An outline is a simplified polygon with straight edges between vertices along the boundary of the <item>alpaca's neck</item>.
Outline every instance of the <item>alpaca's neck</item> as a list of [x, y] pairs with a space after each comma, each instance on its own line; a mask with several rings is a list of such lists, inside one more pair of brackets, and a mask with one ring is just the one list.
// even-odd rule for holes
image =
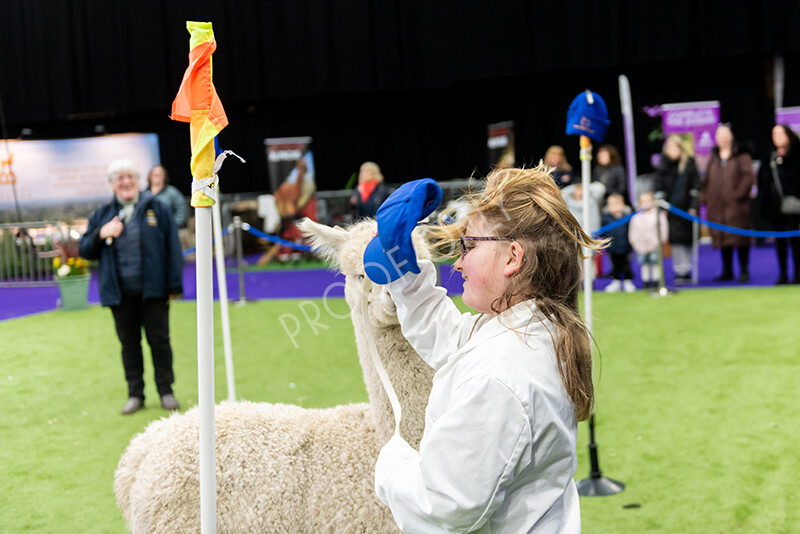
[[[384, 364], [390, 381], [399, 399], [402, 413], [401, 434], [412, 446], [417, 447], [424, 431], [424, 417], [432, 382], [433, 370], [425, 364], [403, 336], [399, 326], [372, 329], [372, 333], [379, 356]], [[381, 440], [388, 440], [394, 431], [395, 423], [394, 414], [387, 395], [375, 367], [366, 337], [367, 333], [364, 327], [370, 326], [353, 317], [360, 362], [362, 367], [366, 388], [369, 396], [373, 422]]]

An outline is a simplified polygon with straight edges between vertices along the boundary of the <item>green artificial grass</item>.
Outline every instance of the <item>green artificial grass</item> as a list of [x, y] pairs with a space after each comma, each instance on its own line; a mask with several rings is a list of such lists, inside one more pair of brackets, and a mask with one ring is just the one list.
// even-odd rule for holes
[[[797, 450], [800, 434], [793, 408], [800, 403], [797, 310], [800, 288], [784, 287], [772, 289], [694, 290], [659, 299], [643, 293], [594, 295], [594, 332], [598, 344], [596, 434], [603, 475], [626, 483], [625, 491], [614, 496], [581, 498], [583, 533], [796, 532], [800, 517], [795, 481], [800, 472]], [[56, 312], [0, 322], [0, 407], [0, 532], [126, 532], [113, 495], [113, 472], [126, 444], [151, 421], [163, 416], [152, 380], [152, 367], [146, 355], [147, 409], [126, 418], [118, 414], [126, 399], [126, 388], [110, 311], [94, 306], [85, 311]], [[366, 400], [351, 327], [343, 299], [262, 301], [230, 307], [237, 397], [255, 401], [284, 402], [316, 408]], [[197, 402], [195, 302], [175, 302], [171, 314], [176, 377], [175, 392], [184, 409]], [[219, 320], [215, 332], [217, 401], [228, 397]], [[576, 480], [589, 476], [587, 424], [579, 425], [579, 463]], [[316, 318], [319, 311], [318, 324], [311, 325], [304, 317]]]
[[[669, 533], [796, 533], [800, 519], [797, 483], [800, 467], [797, 445], [800, 434], [795, 408], [800, 402], [798, 383], [800, 335], [798, 327], [798, 288], [762, 289], [694, 290], [659, 299], [641, 294], [596, 295], [594, 330], [600, 353], [597, 369], [596, 438], [603, 475], [626, 483], [625, 491], [613, 496], [581, 498], [584, 533], [664, 532]], [[589, 477], [586, 424], [580, 427], [578, 479]]]

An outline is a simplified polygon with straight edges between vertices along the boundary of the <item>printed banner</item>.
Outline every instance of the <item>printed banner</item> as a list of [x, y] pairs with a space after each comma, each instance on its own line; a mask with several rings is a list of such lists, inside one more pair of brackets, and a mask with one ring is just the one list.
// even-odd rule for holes
[[151, 167], [160, 163], [159, 142], [157, 134], [117, 134], [98, 137], [55, 140], [9, 140], [7, 154], [4, 145], [0, 145], [0, 221], [16, 221], [13, 185], [16, 190], [16, 196], [24, 220], [34, 220], [50, 213], [60, 213], [60, 208], [67, 209], [72, 216], [86, 216], [98, 205], [109, 200], [112, 194], [106, 171], [110, 162], [117, 158], [129, 158], [138, 164], [140, 171], [140, 188], [145, 189], [147, 173]]
[[488, 125], [488, 137], [487, 142], [489, 162], [490, 167], [500, 169], [514, 166], [515, 160], [514, 121], [505, 121]]
[[800, 107], [790, 107], [786, 108], [775, 108], [775, 124], [783, 124], [789, 126], [796, 134], [800, 135]]
[[715, 144], [715, 132], [720, 120], [720, 101], [707, 101], [705, 102], [698, 102], [667, 104], [661, 106], [663, 134], [665, 138], [672, 134], [680, 135], [684, 140], [684, 148], [695, 158], [699, 172], [704, 174], [713, 148]]
[[275, 198], [280, 215], [285, 218], [292, 218], [304, 208], [316, 191], [314, 162], [311, 147], [312, 137], [295, 137], [293, 138], [277, 138], [265, 139], [266, 150], [271, 189]]

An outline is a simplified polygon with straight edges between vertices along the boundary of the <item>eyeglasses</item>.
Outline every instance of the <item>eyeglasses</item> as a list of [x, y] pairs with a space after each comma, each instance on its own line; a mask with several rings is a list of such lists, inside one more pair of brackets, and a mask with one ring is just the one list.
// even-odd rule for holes
[[465, 241], [514, 241], [514, 238], [507, 238], [491, 236], [484, 237], [480, 236], [462, 236], [460, 239], [460, 250], [462, 259], [467, 254], [468, 250]]

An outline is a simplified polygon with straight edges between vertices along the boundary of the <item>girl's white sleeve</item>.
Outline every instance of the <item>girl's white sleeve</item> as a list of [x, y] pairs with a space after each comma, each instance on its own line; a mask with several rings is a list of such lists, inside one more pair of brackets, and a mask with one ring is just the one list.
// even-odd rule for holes
[[470, 379], [454, 391], [446, 412], [433, 423], [422, 442], [419, 453], [398, 436], [393, 437], [381, 451], [375, 467], [375, 486], [377, 497], [389, 507], [397, 524], [405, 534], [430, 534], [468, 532], [481, 528], [503, 502], [508, 488], [517, 476], [531, 461], [532, 453], [530, 420], [519, 400], [508, 387], [496, 378], [480, 376]]
[[390, 294], [397, 307], [397, 312], [403, 335], [426, 363], [436, 370], [447, 361], [448, 357], [467, 341], [477, 318], [471, 314], [461, 312], [447, 295], [446, 290], [436, 284], [436, 268], [432, 262], [422, 259], [419, 263], [421, 272], [417, 275], [406, 275], [387, 285]]

